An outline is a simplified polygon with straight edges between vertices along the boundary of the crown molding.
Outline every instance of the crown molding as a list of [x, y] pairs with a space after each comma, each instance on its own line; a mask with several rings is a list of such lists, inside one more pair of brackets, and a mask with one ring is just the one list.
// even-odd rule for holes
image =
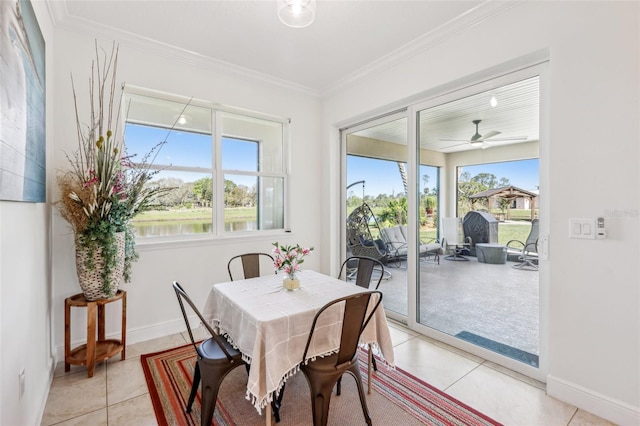
[[488, 0], [451, 19], [428, 33], [406, 44], [400, 48], [374, 61], [323, 89], [315, 89], [272, 76], [166, 43], [161, 42], [96, 22], [75, 17], [69, 13], [65, 1], [55, 0], [45, 0], [54, 28], [58, 28], [90, 35], [97, 38], [117, 39], [119, 43], [175, 61], [178, 61], [186, 65], [224, 72], [237, 76], [259, 81], [318, 98], [326, 98], [341, 90], [356, 84], [363, 79], [383, 72], [411, 58], [416, 55], [437, 45], [521, 3], [526, 0], [510, 0], [506, 1]]
[[321, 91], [322, 97], [328, 97], [339, 91], [356, 84], [364, 78], [381, 73], [401, 63], [410, 59], [416, 55], [433, 47], [465, 31], [469, 30], [479, 24], [499, 14], [516, 6], [526, 0], [510, 0], [506, 1], [486, 0], [484, 2], [453, 18], [429, 32], [354, 72]]
[[76, 17], [69, 13], [65, 1], [46, 0], [50, 16], [55, 28], [91, 35], [92, 37], [99, 38], [116, 39], [118, 43], [160, 56], [171, 60], [180, 62], [186, 65], [224, 72], [249, 79], [263, 82], [314, 97], [320, 97], [321, 93], [315, 89], [300, 85], [243, 67], [239, 66], [166, 43], [162, 42], [109, 26], [102, 23]]

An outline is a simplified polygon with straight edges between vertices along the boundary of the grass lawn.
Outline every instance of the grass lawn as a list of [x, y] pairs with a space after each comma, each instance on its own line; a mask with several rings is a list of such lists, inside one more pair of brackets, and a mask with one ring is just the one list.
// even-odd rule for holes
[[[523, 242], [525, 242], [528, 235], [531, 229], [531, 226], [529, 222], [515, 223], [505, 223], [501, 222], [498, 226], [498, 244], [506, 245], [507, 242], [511, 240], [517, 240]], [[434, 241], [437, 237], [436, 228], [423, 228], [420, 232], [420, 240], [426, 243]]]
[[[140, 222], [182, 221], [201, 221], [210, 222], [212, 217], [212, 208], [193, 208], [189, 209], [185, 208], [183, 209], [154, 210], [141, 213], [132, 221], [133, 223]], [[232, 221], [240, 219], [256, 220], [256, 208], [246, 207], [248, 208], [225, 208], [225, 219]]]

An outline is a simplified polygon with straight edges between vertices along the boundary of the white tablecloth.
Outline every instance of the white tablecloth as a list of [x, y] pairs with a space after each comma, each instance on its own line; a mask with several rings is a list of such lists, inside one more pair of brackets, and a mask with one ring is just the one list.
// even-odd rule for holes
[[[247, 388], [247, 395], [259, 412], [272, 400], [272, 392], [280, 390], [287, 378], [298, 371], [313, 319], [317, 311], [329, 301], [366, 290], [349, 283], [313, 271], [305, 270], [300, 273], [301, 287], [299, 291], [290, 292], [282, 289], [282, 275], [271, 275], [245, 280], [217, 284], [212, 287], [203, 310], [203, 315], [211, 325], [218, 328], [242, 353], [245, 360], [251, 364]], [[361, 344], [371, 343], [379, 349], [386, 364], [393, 366], [393, 348], [385, 315], [381, 304], [361, 337]], [[324, 328], [314, 334], [314, 344], [307, 355], [307, 359], [335, 351], [339, 346], [339, 336], [341, 313], [336, 311], [328, 322], [334, 322], [333, 327]], [[316, 340], [316, 335], [323, 338]]]

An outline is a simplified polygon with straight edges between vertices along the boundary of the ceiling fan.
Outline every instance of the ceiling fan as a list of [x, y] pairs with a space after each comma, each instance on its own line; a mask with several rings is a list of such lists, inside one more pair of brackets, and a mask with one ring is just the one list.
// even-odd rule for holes
[[[483, 135], [479, 134], [479, 123], [483, 120], [477, 119], [471, 122], [476, 125], [475, 134], [469, 139], [464, 140], [454, 139], [442, 139], [442, 141], [446, 141], [461, 142], [473, 144], [479, 144], [482, 149], [488, 148], [487, 142], [507, 141], [512, 141], [525, 140], [528, 138], [525, 136], [517, 136], [501, 138], [496, 139], [495, 136], [501, 135], [501, 132], [493, 130], [488, 132]], [[458, 144], [447, 147], [448, 148], [458, 146], [463, 144]]]

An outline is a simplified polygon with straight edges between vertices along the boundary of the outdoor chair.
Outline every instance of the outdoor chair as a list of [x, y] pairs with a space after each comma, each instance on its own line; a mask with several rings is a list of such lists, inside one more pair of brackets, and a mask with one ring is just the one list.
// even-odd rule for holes
[[351, 252], [355, 256], [371, 257], [385, 264], [389, 255], [386, 245], [380, 238], [374, 237], [370, 228], [374, 229], [376, 235], [378, 235], [380, 230], [378, 222], [369, 206], [364, 203], [352, 211], [347, 219], [346, 226], [346, 231], [347, 247]]
[[[371, 319], [382, 300], [382, 293], [378, 291], [359, 293], [331, 301], [319, 310], [314, 318], [302, 359], [300, 368], [308, 381], [312, 402], [313, 426], [326, 426], [327, 422], [331, 396], [333, 388], [344, 373], [349, 372], [355, 379], [362, 409], [367, 425], [372, 425], [363, 388], [358, 359], [358, 345], [360, 336]], [[313, 339], [317, 324], [322, 324], [323, 314], [329, 309], [337, 309], [337, 304], [343, 304], [344, 308], [341, 328], [340, 345], [337, 353], [322, 357], [318, 356], [311, 360], [307, 360], [307, 355]], [[373, 297], [374, 306], [367, 315], [369, 304]]]
[[[407, 225], [397, 225], [381, 229], [380, 232], [381, 236], [386, 245], [389, 256], [389, 260], [395, 260], [396, 262], [400, 262], [406, 259], [408, 252], [408, 240], [409, 238]], [[434, 261], [439, 264], [439, 256], [442, 251], [442, 247], [439, 243], [433, 242], [425, 243], [421, 241], [418, 248], [419, 257], [428, 259], [432, 254], [434, 257]]]
[[[201, 426], [211, 426], [219, 388], [226, 375], [239, 366], [246, 365], [242, 358], [242, 354], [225, 339], [217, 334], [206, 321], [187, 294], [178, 282], [174, 281], [173, 285], [187, 329], [189, 336], [197, 354], [197, 361], [195, 366], [193, 382], [186, 409], [187, 414], [191, 412], [200, 381], [202, 381], [201, 394]], [[202, 341], [200, 345], [196, 344], [185, 307], [184, 301], [189, 306], [209, 332], [211, 337]]]
[[538, 270], [538, 251], [539, 219], [533, 219], [531, 222], [531, 230], [525, 242], [522, 242], [518, 240], [511, 240], [507, 242], [507, 256], [515, 251], [517, 254], [517, 259], [519, 262], [512, 266], [515, 268], [534, 271]]
[[234, 280], [234, 274], [231, 272], [234, 271], [237, 279], [246, 279], [258, 277], [260, 276], [260, 268], [261, 260], [265, 262], [269, 261], [272, 266], [274, 259], [270, 254], [264, 253], [247, 253], [232, 257], [228, 263], [228, 271], [231, 282]]
[[448, 218], [442, 218], [442, 237], [441, 241], [442, 249], [446, 252], [452, 253], [444, 257], [446, 260], [461, 261], [467, 261], [470, 260], [462, 255], [468, 250], [472, 243], [471, 237], [464, 237], [460, 241], [460, 220], [456, 217], [452, 217]]

